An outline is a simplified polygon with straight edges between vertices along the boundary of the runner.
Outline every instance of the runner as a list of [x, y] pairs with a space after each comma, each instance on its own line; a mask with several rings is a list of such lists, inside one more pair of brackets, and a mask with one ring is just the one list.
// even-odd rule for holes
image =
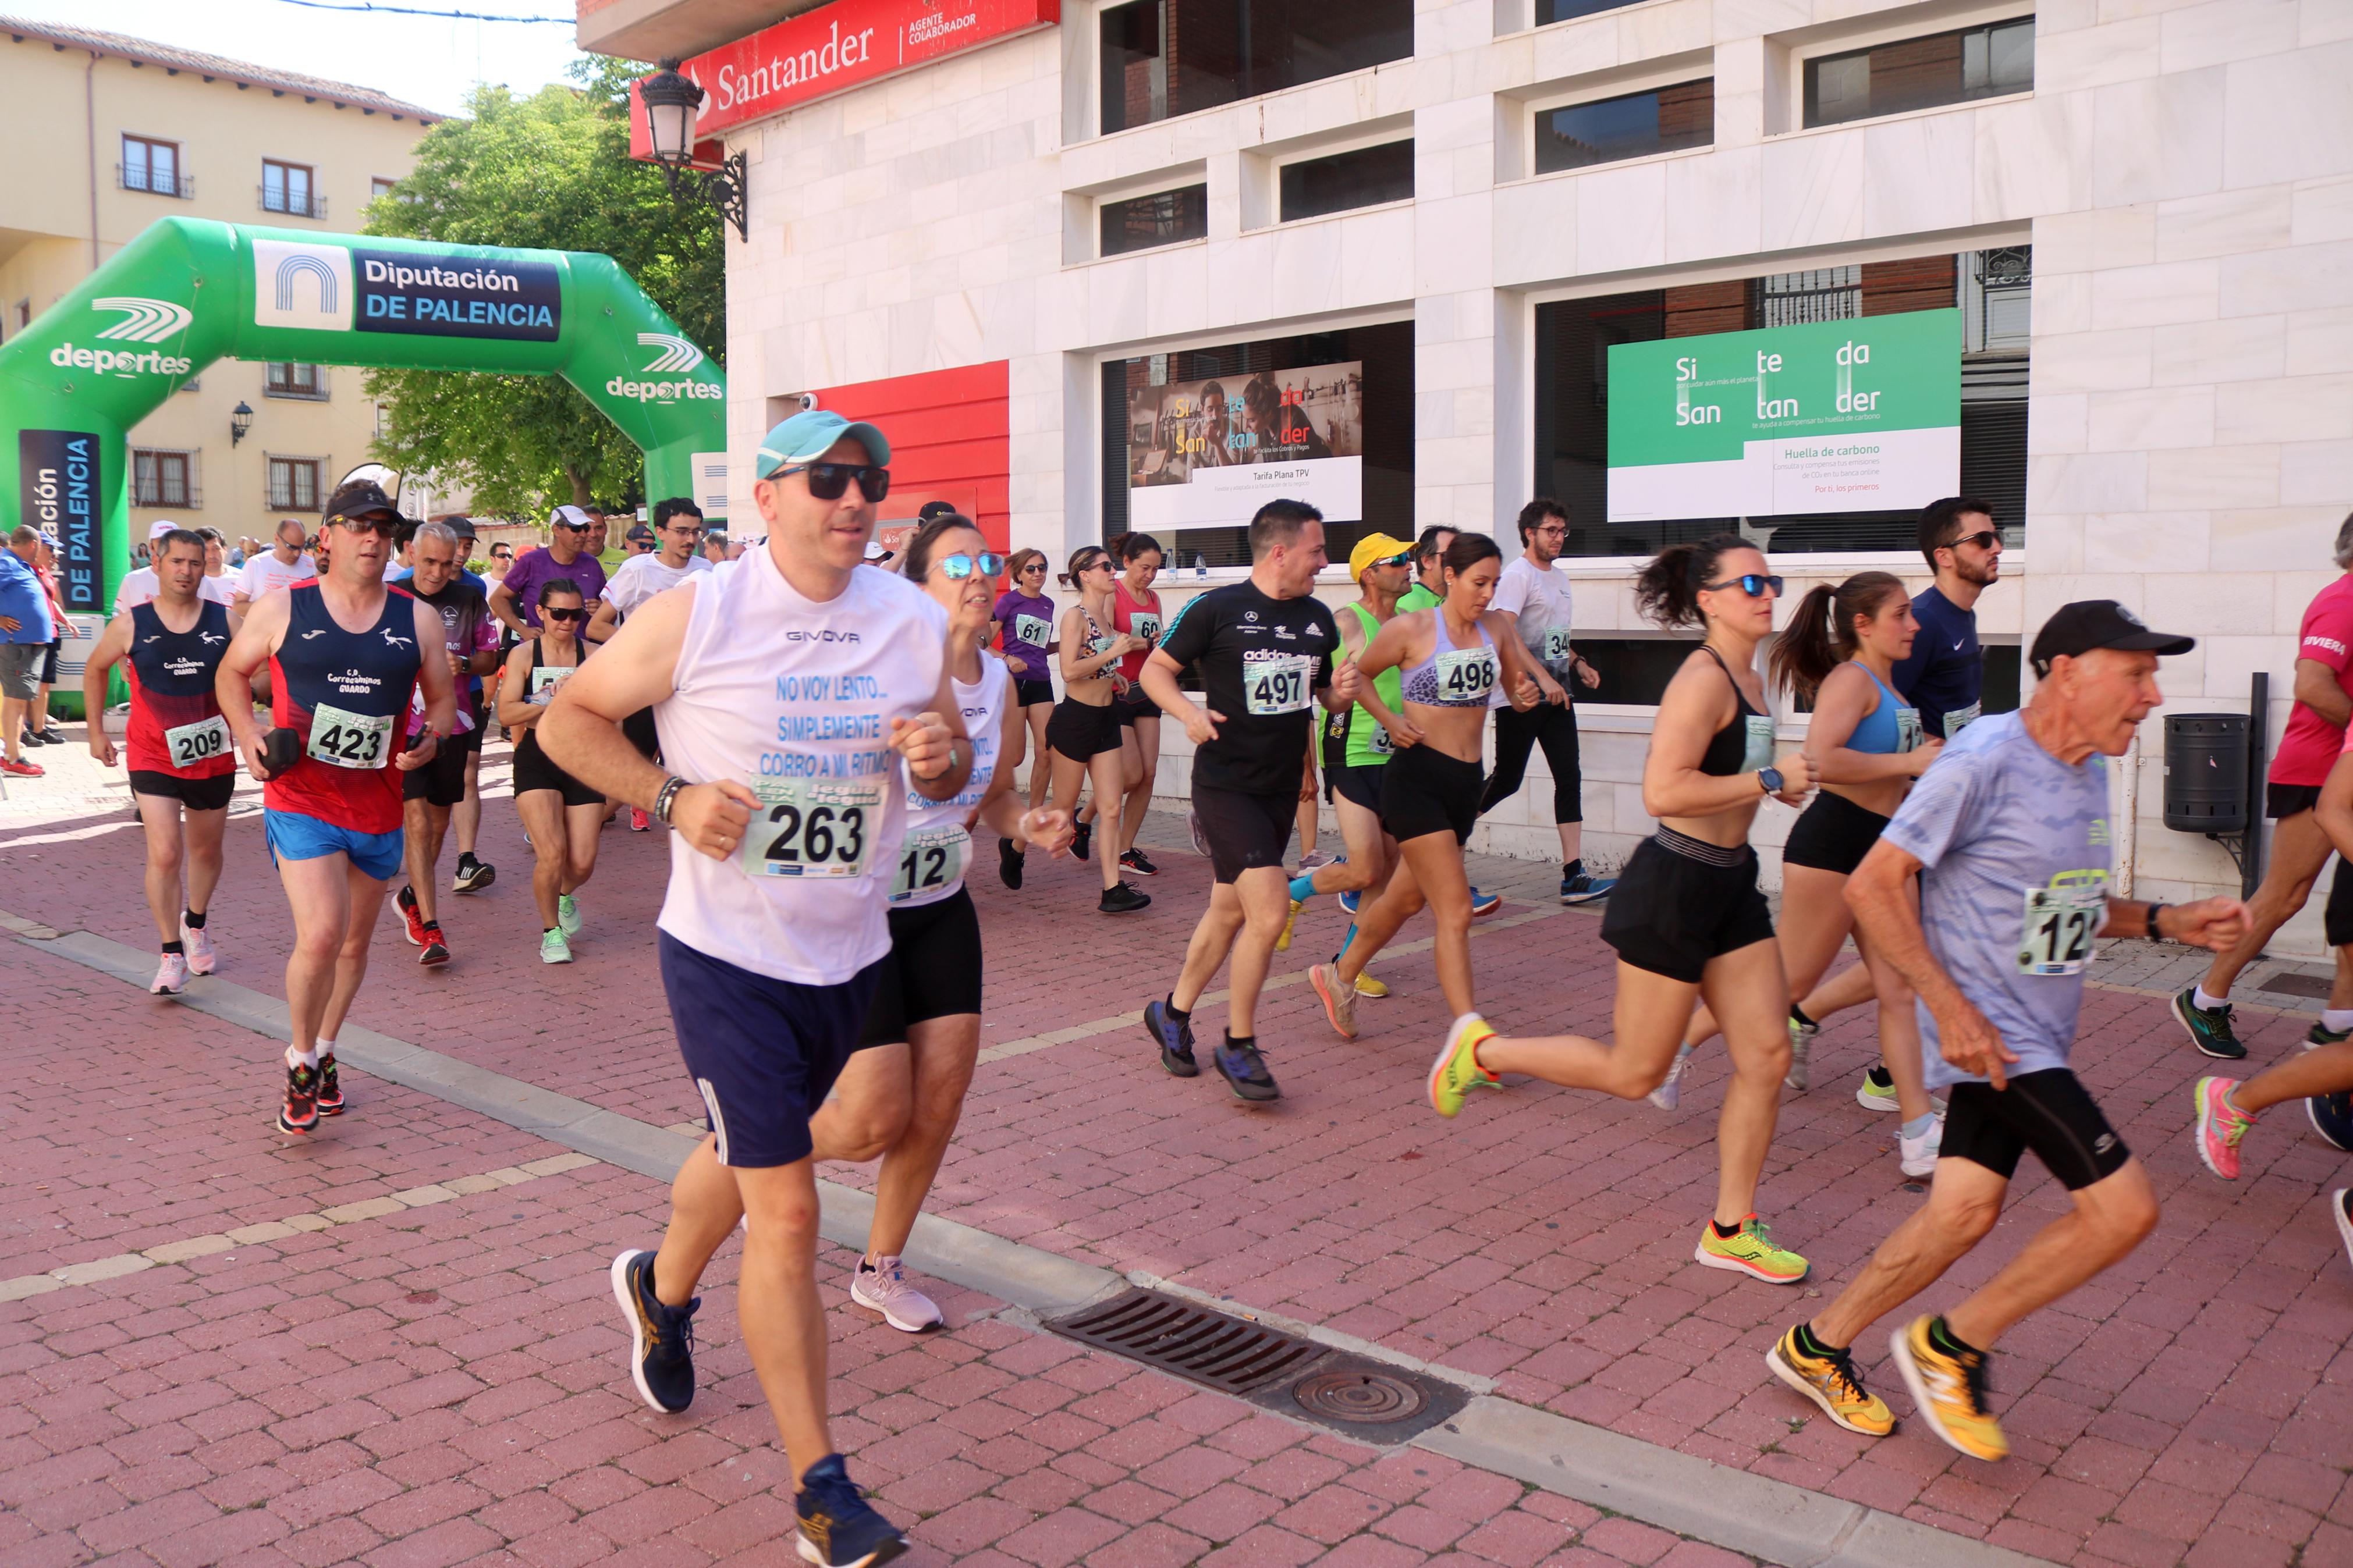
[[[1230, 952], [1229, 1024], [1212, 1061], [1239, 1100], [1265, 1102], [1281, 1095], [1256, 1040], [1255, 1009], [1287, 910], [1284, 851], [1293, 828], [1302, 759], [1314, 727], [1311, 700], [1335, 713], [1357, 700], [1362, 685], [1354, 664], [1333, 668], [1339, 639], [1332, 614], [1312, 596], [1316, 574], [1326, 563], [1321, 512], [1304, 502], [1277, 499], [1261, 506], [1250, 523], [1251, 576], [1191, 599], [1143, 668], [1145, 688], [1161, 710], [1184, 725], [1195, 746], [1192, 800], [1209, 851], [1215, 881], [1209, 903], [1190, 939], [1180, 973], [1166, 999], [1147, 1004], [1142, 1019], [1166, 1071], [1182, 1078], [1198, 1076], [1189, 1016]], [[1198, 666], [1204, 701], [1198, 705], [1178, 688], [1177, 676], [1188, 666]], [[1072, 630], [1066, 622], [1065, 669]]]
[[[2306, 904], [2334, 847], [2314, 808], [2344, 742], [2353, 710], [2353, 515], [2348, 515], [2336, 533], [2332, 559], [2344, 574], [2316, 594], [2303, 616], [2295, 665], [2294, 702], [2284, 735], [2267, 772], [2266, 814], [2276, 821], [2263, 880], [2247, 907], [2246, 931], [2239, 944], [2214, 958], [2201, 981], [2173, 997], [2171, 1008], [2199, 1051], [2209, 1057], [2237, 1061], [2247, 1054], [2233, 1032], [2230, 991], [2239, 973]], [[2353, 998], [2347, 994], [2353, 952], [2353, 875], [2340, 858], [2324, 914], [2324, 936], [2337, 960], [2335, 993], [2307, 1037], [2308, 1045], [2330, 1044], [2353, 1038]]]
[[[1914, 781], [1933, 763], [1944, 742], [1921, 737], [1916, 711], [1900, 702], [1887, 680], [1892, 665], [1907, 654], [1917, 627], [1900, 580], [1890, 574], [1866, 571], [1835, 586], [1819, 584], [1800, 601], [1769, 657], [1773, 676], [1813, 706], [1805, 750], [1821, 789], [1791, 829], [1784, 852], [1784, 893], [1778, 933], [1789, 978], [1791, 1059], [1788, 1087], [1804, 1089], [1810, 1040], [1819, 1026], [1801, 1006], [1854, 926], [1845, 898], [1846, 884]], [[1934, 1107], [1925, 1089], [1912, 992], [1857, 933], [1857, 946], [1877, 997], [1883, 1079], [1904, 1118], [1897, 1141], [1903, 1174], [1920, 1178], [1934, 1171], [1938, 1131]], [[1715, 1020], [1704, 1005], [1694, 1016], [1674, 1070], [1679, 1075], [1693, 1047], [1715, 1034]], [[1857, 1097], [1868, 1108], [1874, 1105], [1867, 1086]]]
[[[450, 815], [459, 851], [451, 886], [453, 891], [471, 894], [494, 883], [495, 867], [478, 858], [482, 806], [480, 778], [490, 710], [494, 706], [494, 694], [487, 690], [480, 676], [470, 680], [474, 728], [467, 733], [464, 797]], [[438, 520], [451, 529], [457, 539], [458, 579], [484, 600], [483, 618], [491, 636], [492, 669], [496, 669], [508, 644], [509, 633], [490, 616], [486, 605], [492, 580], [470, 571], [470, 560], [479, 537], [473, 520], [462, 514], [448, 514]]]
[[587, 649], [575, 634], [586, 617], [579, 585], [556, 577], [539, 585], [543, 627], [540, 637], [516, 646], [507, 656], [498, 694], [497, 713], [514, 741], [512, 776], [516, 808], [534, 856], [533, 888], [543, 933], [540, 953], [543, 964], [572, 963], [571, 939], [579, 933], [583, 922], [575, 895], [595, 869], [607, 798], [546, 758], [538, 730], [557, 689], [581, 667]]
[[[404, 858], [409, 880], [395, 898], [409, 944], [420, 948], [419, 965], [434, 968], [450, 962], [449, 942], [438, 919], [437, 868], [438, 855], [456, 815], [463, 810], [481, 743], [480, 677], [498, 668], [499, 628], [480, 591], [466, 583], [460, 537], [448, 523], [437, 521], [419, 525], [411, 540], [412, 574], [397, 586], [434, 612], [445, 633], [441, 641], [457, 695], [456, 730], [442, 742], [429, 763], [403, 775]], [[405, 736], [412, 746], [427, 722], [421, 701], [412, 701]], [[486, 880], [467, 874], [486, 870], [470, 853], [461, 855], [459, 884]]]
[[1703, 996], [1724, 1025], [1734, 1068], [1717, 1126], [1719, 1172], [1715, 1212], [1694, 1247], [1698, 1263], [1794, 1286], [1809, 1269], [1804, 1258], [1774, 1244], [1756, 1211], [1757, 1186], [1775, 1128], [1781, 1082], [1788, 1068], [1788, 985], [1748, 837], [1757, 808], [1768, 795], [1799, 805], [1813, 784], [1809, 759], [1798, 750], [1774, 759], [1775, 726], [1754, 661], [1757, 646], [1772, 632], [1772, 607], [1782, 588], [1759, 551], [1736, 534], [1669, 547], [1641, 570], [1634, 588], [1638, 608], [1664, 629], [1704, 625], [1707, 640], [1686, 658], [1662, 698], [1642, 775], [1642, 805], [1660, 828], [1635, 849], [1611, 897], [1600, 934], [1618, 952], [1614, 1047], [1574, 1035], [1535, 1039], [1498, 1037], [1475, 1014], [1458, 1019], [1430, 1075], [1430, 1097], [1441, 1116], [1457, 1115], [1469, 1089], [1511, 1072], [1633, 1100], [1650, 1094], [1666, 1077], [1695, 1005]]
[[1577, 722], [1568, 688], [1573, 679], [1590, 689], [1598, 687], [1600, 676], [1571, 646], [1572, 598], [1568, 580], [1554, 565], [1565, 546], [1568, 522], [1565, 505], [1550, 497], [1537, 497], [1523, 507], [1516, 522], [1524, 551], [1504, 568], [1492, 605], [1534, 661], [1543, 700], [1528, 712], [1500, 709], [1495, 715], [1496, 761], [1479, 804], [1482, 816], [1521, 790], [1531, 750], [1541, 744], [1553, 781], [1553, 816], [1564, 858], [1559, 900], [1571, 906], [1608, 896], [1616, 879], [1589, 877], [1581, 859], [1582, 784]]
[[525, 552], [514, 561], [504, 576], [487, 595], [493, 614], [519, 641], [537, 637], [540, 625], [536, 606], [543, 583], [560, 576], [573, 582], [581, 592], [592, 616], [599, 606], [607, 584], [605, 570], [589, 547], [596, 525], [589, 513], [575, 506], [557, 506], [550, 520], [550, 545]]
[[2153, 936], [2218, 949], [2238, 939], [2243, 909], [2226, 898], [2172, 908], [2108, 896], [2113, 855], [2106, 760], [2125, 753], [2141, 720], [2159, 704], [2158, 658], [2190, 651], [2192, 639], [2152, 632], [2111, 600], [2062, 605], [2037, 634], [2031, 655], [2038, 682], [2027, 709], [1971, 722], [1911, 792], [1849, 883], [1862, 937], [1917, 990], [1931, 1085], [1951, 1088], [1950, 1108], [1930, 1194], [1827, 1309], [1785, 1333], [1766, 1358], [1771, 1373], [1851, 1430], [1883, 1436], [1894, 1425], [1887, 1405], [1865, 1390], [1850, 1350], [1864, 1329], [1935, 1283], [1995, 1226], [2021, 1154], [2029, 1150], [2073, 1195], [2073, 1208], [2046, 1226], [1982, 1287], [1940, 1316], [1918, 1316], [1893, 1336], [1891, 1353], [1924, 1421], [1964, 1456], [1997, 1462], [2010, 1451], [1998, 1420], [1987, 1406], [1989, 1352], [2002, 1332], [2123, 1258], [2155, 1227], [2159, 1211], [2148, 1174], [2112, 1130], [2069, 1064], [2095, 936]]
[[[1001, 765], [1008, 779], [1034, 750], [1028, 791], [1029, 804], [1034, 811], [1046, 804], [1051, 774], [1046, 732], [1054, 704], [1050, 658], [1055, 647], [1053, 600], [1044, 593], [1049, 563], [1043, 552], [1027, 548], [1014, 553], [1008, 565], [1008, 587], [997, 598], [992, 616], [999, 625], [998, 643], [1024, 719], [1024, 729], [1012, 739], [1009, 759]], [[1007, 888], [1018, 889], [1022, 883], [1023, 854], [1008, 838], [999, 838], [999, 877]]]
[[[0, 552], [0, 773], [24, 777], [44, 777], [46, 769], [23, 758], [30, 709], [39, 691], [41, 672], [55, 632], [48, 596], [33, 565], [40, 535], [30, 524], [19, 524], [10, 532], [6, 550]], [[47, 742], [32, 737], [34, 746]]]
[[[1335, 964], [1312, 967], [1308, 976], [1335, 1030], [1355, 1039], [1356, 984], [1367, 962], [1427, 903], [1437, 922], [1434, 961], [1456, 1033], [1477, 1019], [1469, 944], [1470, 889], [1461, 849], [1476, 822], [1482, 786], [1481, 765], [1489, 701], [1500, 689], [1524, 713], [1543, 701], [1536, 668], [1507, 621], [1489, 610], [1503, 569], [1501, 549], [1485, 534], [1459, 533], [1444, 553], [1447, 595], [1439, 607], [1395, 616], [1351, 666], [1372, 689], [1360, 700], [1391, 737], [1396, 752], [1382, 772], [1380, 817], [1387, 835], [1399, 846], [1401, 863], [1370, 909], [1361, 911], [1355, 931]], [[1402, 706], [1392, 710], [1377, 691], [1377, 677], [1392, 668], [1402, 668]]]
[[63, 639], [79, 636], [68, 613], [57, 576], [57, 541], [45, 531], [37, 536], [32, 565], [50, 611], [52, 635], [42, 661], [37, 691], [19, 739], [26, 744], [63, 745], [68, 738], [50, 718], [49, 702], [58, 679]]
[[867, 1247], [849, 1281], [849, 1298], [902, 1332], [918, 1332], [944, 1321], [939, 1308], [905, 1279], [901, 1256], [955, 1131], [979, 1048], [984, 963], [979, 920], [964, 879], [970, 861], [971, 826], [980, 821], [1010, 839], [1044, 842], [1055, 853], [1069, 840], [1069, 824], [1062, 813], [1023, 809], [997, 760], [1024, 727], [1004, 664], [981, 650], [992, 629], [990, 585], [1003, 569], [973, 521], [949, 510], [923, 523], [905, 545], [903, 572], [950, 615], [946, 664], [976, 755], [965, 789], [937, 804], [911, 789], [905, 790], [906, 829], [890, 896], [891, 945], [859, 1047], [810, 1128], [817, 1159], [862, 1162], [881, 1157]]
[[[215, 676], [240, 620], [222, 605], [198, 597], [205, 553], [198, 535], [178, 530], [157, 542], [158, 597], [111, 619], [84, 667], [84, 712], [103, 715], [113, 669], [123, 664], [131, 697], [125, 742], [131, 787], [146, 838], [145, 891], [162, 953], [151, 991], [156, 994], [179, 994], [189, 976], [214, 973], [217, 957], [206, 928], [209, 902], [222, 872], [224, 831], [238, 762], [216, 696]], [[88, 726], [90, 754], [106, 768], [121, 760], [101, 721], [94, 717]]]
[[[264, 782], [266, 837], [288, 897], [296, 930], [285, 975], [291, 1026], [280, 1131], [301, 1135], [344, 1109], [334, 1058], [335, 1036], [366, 973], [369, 942], [389, 879], [403, 864], [402, 775], [429, 763], [456, 722], [457, 700], [447, 660], [420, 657], [446, 638], [433, 608], [386, 588], [382, 578], [398, 514], [373, 481], [356, 479], [338, 488], [326, 505], [326, 526], [339, 533], [321, 580], [270, 593], [254, 605], [218, 667], [217, 702], [250, 772]], [[266, 659], [270, 665], [273, 727], [266, 739], [254, 717], [251, 677]], [[425, 725], [411, 750], [396, 751], [391, 742], [420, 683], [426, 698]]]
[[[1050, 720], [1047, 735], [1052, 778], [1050, 803], [1072, 815], [1076, 827], [1071, 853], [1086, 860], [1092, 826], [1075, 816], [1081, 784], [1091, 782], [1099, 821], [1107, 820], [1106, 844], [1120, 843], [1124, 793], [1122, 769], [1123, 732], [1114, 703], [1127, 684], [1118, 668], [1127, 654], [1143, 646], [1142, 637], [1112, 630], [1114, 574], [1110, 553], [1095, 545], [1075, 551], [1062, 581], [1079, 591], [1079, 601], [1064, 613], [1057, 643], [1066, 692]], [[1119, 856], [1106, 853], [1098, 865], [1103, 888], [1098, 912], [1122, 915], [1146, 908], [1152, 900], [1122, 878]]]
[[[623, 1251], [611, 1274], [632, 1339], [631, 1380], [656, 1410], [683, 1410], [694, 1392], [688, 1331], [702, 1268], [749, 1210], [738, 1297], [743, 1332], [797, 1482], [802, 1557], [822, 1564], [879, 1563], [904, 1551], [904, 1539], [862, 1500], [827, 1430], [825, 1327], [814, 1274], [818, 1207], [808, 1122], [855, 1047], [890, 948], [887, 900], [904, 828], [898, 765], [925, 800], [949, 799], [965, 787], [973, 761], [944, 664], [946, 616], [905, 579], [858, 566], [890, 483], [888, 442], [874, 426], [811, 410], [771, 428], [755, 458], [754, 495], [768, 541], [723, 578], [702, 575], [642, 606], [598, 658], [568, 681], [543, 721], [552, 759], [596, 790], [634, 802], [672, 826], [670, 889], [659, 920], [661, 970], [681, 1049], [713, 1129], [679, 1172], [661, 1252]], [[625, 717], [653, 702], [669, 773], [639, 755], [619, 730]]]
[[[125, 574], [119, 584], [112, 613], [118, 616], [137, 605], [153, 601], [159, 592], [157, 574], [153, 563], [154, 551], [164, 537], [175, 531], [191, 531], [168, 520], [159, 520], [150, 525], [146, 543], [146, 555], [140, 565]], [[201, 580], [197, 592], [200, 598], [234, 607], [235, 589], [230, 578], [206, 575]]]
[[[1162, 548], [1151, 535], [1135, 531], [1124, 537], [1118, 552], [1122, 569], [1113, 589], [1113, 630], [1136, 642], [1118, 663], [1119, 673], [1125, 685], [1113, 705], [1122, 730], [1121, 769], [1126, 786], [1121, 817], [1119, 867], [1122, 872], [1143, 877], [1155, 876], [1158, 870], [1144, 852], [1134, 847], [1135, 837], [1149, 810], [1157, 775], [1161, 714], [1137, 684], [1145, 660], [1158, 642], [1164, 625], [1160, 597], [1152, 587], [1164, 561]], [[1096, 805], [1092, 802], [1079, 816], [1081, 833], [1092, 833]]]
[[[583, 634], [588, 642], [600, 645], [612, 637], [622, 620], [656, 594], [676, 586], [691, 574], [712, 569], [697, 558], [696, 549], [703, 531], [703, 514], [691, 500], [681, 497], [663, 500], [654, 507], [654, 529], [633, 528], [632, 536], [641, 532], [658, 544], [658, 552], [634, 552], [617, 570], [608, 584], [605, 599]], [[658, 737], [650, 707], [630, 716], [623, 728], [634, 745], [648, 760], [658, 760]], [[628, 813], [630, 831], [649, 832], [652, 819], [643, 811], [631, 806]]]
[[[1443, 525], [1435, 525], [1423, 529], [1414, 547], [1415, 582], [1398, 601], [1396, 613], [1402, 614], [1431, 608], [1441, 603], [1444, 595], [1442, 557], [1459, 531]], [[1472, 919], [1483, 919], [1502, 909], [1502, 895], [1482, 893], [1474, 884], [1471, 889]], [[1352, 916], [1358, 912], [1344, 897], [1343, 905]]]

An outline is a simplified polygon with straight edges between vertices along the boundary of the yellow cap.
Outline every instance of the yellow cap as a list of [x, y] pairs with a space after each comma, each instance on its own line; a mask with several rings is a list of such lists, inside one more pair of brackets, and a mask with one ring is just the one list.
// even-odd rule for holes
[[1413, 547], [1410, 542], [1400, 540], [1384, 533], [1373, 533], [1361, 538], [1352, 550], [1349, 562], [1352, 580], [1360, 580], [1364, 572], [1372, 565], [1397, 557], [1409, 557]]

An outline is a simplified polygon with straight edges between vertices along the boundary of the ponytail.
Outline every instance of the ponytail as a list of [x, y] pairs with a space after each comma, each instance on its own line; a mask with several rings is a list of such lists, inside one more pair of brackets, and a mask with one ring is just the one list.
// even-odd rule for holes
[[1818, 584], [1805, 595], [1794, 610], [1788, 627], [1777, 637], [1767, 663], [1774, 679], [1789, 684], [1805, 701], [1811, 702], [1823, 680], [1842, 662], [1852, 658], [1860, 647], [1855, 621], [1874, 619], [1891, 595], [1903, 595], [1902, 581], [1886, 572], [1867, 570], [1836, 585]]
[[1718, 533], [1696, 542], [1669, 546], [1644, 566], [1637, 577], [1634, 592], [1639, 611], [1664, 629], [1703, 626], [1705, 619], [1695, 596], [1713, 577], [1722, 556], [1737, 550], [1755, 550], [1758, 547], [1736, 533]]

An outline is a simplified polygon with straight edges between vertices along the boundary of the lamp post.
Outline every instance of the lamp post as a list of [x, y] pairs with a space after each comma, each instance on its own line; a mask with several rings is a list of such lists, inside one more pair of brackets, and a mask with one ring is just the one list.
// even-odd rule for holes
[[710, 172], [692, 170], [695, 122], [704, 98], [703, 89], [679, 70], [679, 59], [664, 58], [658, 72], [641, 81], [638, 93], [647, 110], [653, 158], [662, 170], [673, 197], [690, 189], [713, 206], [736, 230], [740, 238], [748, 240], [745, 187], [748, 156], [740, 151], [724, 159], [719, 171]]
[[231, 419], [232, 448], [241, 442], [251, 427], [255, 412], [241, 399], [232, 411]]

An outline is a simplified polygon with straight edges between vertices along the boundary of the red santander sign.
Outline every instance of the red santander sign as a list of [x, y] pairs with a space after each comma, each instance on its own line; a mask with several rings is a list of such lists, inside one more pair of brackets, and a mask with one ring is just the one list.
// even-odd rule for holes
[[[707, 92], [696, 126], [698, 140], [1059, 20], [1060, 0], [835, 0], [825, 5], [687, 60], [680, 68]], [[632, 155], [649, 153], [641, 107], [633, 106]]]

